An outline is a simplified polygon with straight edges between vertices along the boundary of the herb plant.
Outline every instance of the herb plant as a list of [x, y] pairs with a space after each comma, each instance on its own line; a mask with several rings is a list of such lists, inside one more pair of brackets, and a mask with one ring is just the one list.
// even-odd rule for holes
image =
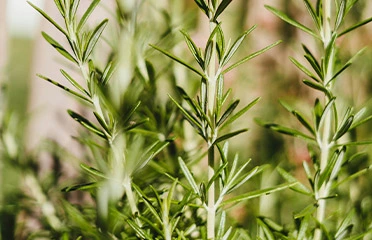
[[[357, 0], [303, 0], [304, 5], [314, 26], [306, 26], [282, 11], [267, 5], [267, 10], [309, 36], [314, 44], [302, 44], [306, 63], [291, 57], [292, 63], [307, 77], [302, 81], [314, 94], [313, 104], [307, 111], [304, 104], [298, 111], [286, 103], [280, 102], [299, 122], [299, 128], [256, 120], [259, 124], [274, 131], [299, 138], [306, 142], [311, 161], [304, 161], [301, 168], [305, 173], [307, 181], [288, 170], [289, 163], [276, 159], [245, 159], [233, 144], [233, 138], [245, 136], [247, 111], [253, 112], [260, 99], [251, 89], [243, 89], [250, 102], [240, 108], [241, 99], [236, 99], [240, 89], [233, 86], [228, 89], [230, 78], [236, 78], [239, 84], [251, 77], [255, 81], [261, 81], [260, 76], [245, 72], [241, 75], [234, 73], [252, 59], [262, 54], [259, 59], [265, 59], [272, 48], [286, 48], [286, 42], [277, 41], [247, 55], [248, 41], [261, 41], [254, 36], [255, 25], [232, 39], [227, 33], [234, 35], [227, 23], [229, 12], [240, 1], [224, 0], [165, 1], [147, 0], [122, 0], [110, 1], [90, 0], [86, 8], [77, 0], [53, 0], [60, 16], [53, 17], [31, 2], [27, 2], [52, 25], [65, 40], [60, 41], [50, 33], [42, 32], [43, 37], [62, 59], [59, 76], [37, 76], [61, 89], [80, 104], [79, 110], [67, 108], [67, 113], [81, 128], [74, 138], [77, 145], [83, 146], [81, 157], [76, 157], [53, 141], [45, 141], [39, 148], [32, 151], [24, 151], [26, 142], [19, 141], [21, 133], [14, 115], [0, 112], [0, 172], [5, 173], [4, 168], [15, 169], [26, 189], [0, 197], [1, 209], [0, 239], [20, 238], [37, 239], [145, 239], [153, 240], [190, 239], [366, 239], [371, 236], [371, 216], [357, 204], [349, 207], [351, 195], [346, 193], [371, 167], [367, 155], [363, 152], [372, 142], [358, 139], [357, 128], [372, 118], [368, 104], [358, 110], [339, 89], [340, 82], [347, 74], [358, 57], [364, 57], [361, 50], [349, 60], [345, 60], [341, 38], [346, 39], [359, 28], [370, 22], [372, 17], [350, 25], [349, 15], [359, 6]], [[258, 209], [266, 207], [256, 200], [272, 193], [281, 198], [273, 198], [276, 215], [263, 217], [261, 210], [252, 213], [244, 201]], [[47, 172], [40, 173], [40, 154], [48, 152], [54, 168]], [[63, 167], [66, 162], [79, 167], [79, 174], [66, 180]], [[201, 40], [193, 36], [196, 23], [209, 25]], [[272, 183], [267, 177], [271, 166], [286, 182]], [[102, 7], [107, 15], [106, 19], [93, 19], [97, 9]], [[248, 216], [241, 220], [234, 216], [238, 204]], [[15, 227], [17, 222], [32, 222], [37, 219], [37, 227], [24, 225]], [[264, 73], [273, 78], [278, 78], [277, 69]], [[250, 0], [240, 4], [248, 9]], [[364, 214], [366, 222], [361, 222], [360, 213]], [[256, 178], [260, 173], [266, 173], [262, 178]], [[368, 207], [369, 202], [357, 203]], [[278, 150], [284, 155], [285, 147]], [[270, 151], [269, 146], [259, 146]], [[295, 191], [281, 191], [289, 188]]]
[[[303, 112], [293, 109], [288, 105], [283, 103], [284, 107], [296, 117], [306, 131], [297, 130], [276, 124], [267, 123], [261, 123], [266, 127], [281, 133], [301, 138], [307, 142], [312, 159], [312, 167], [304, 160], [303, 165], [311, 189], [301, 183], [292, 188], [302, 194], [313, 198], [313, 203], [294, 216], [298, 223], [298, 233], [293, 235], [298, 239], [344, 239], [345, 236], [349, 236], [353, 227], [352, 220], [354, 211], [347, 209], [348, 213], [340, 221], [326, 217], [333, 214], [327, 208], [327, 203], [330, 199], [337, 198], [337, 193], [340, 186], [347, 183], [370, 169], [371, 165], [346, 177], [342, 177], [342, 172], [356, 158], [360, 156], [355, 146], [372, 144], [371, 141], [348, 140], [347, 135], [360, 125], [370, 120], [372, 116], [365, 114], [365, 107], [356, 112], [353, 107], [344, 107], [345, 98], [339, 95], [335, 88], [344, 71], [350, 67], [356, 57], [361, 54], [361, 50], [346, 62], [340, 57], [342, 48], [337, 41], [340, 37], [345, 37], [358, 28], [370, 22], [372, 18], [350, 25], [347, 20], [347, 15], [357, 2], [344, 0], [337, 1], [323, 0], [316, 1], [315, 5], [307, 0], [303, 0], [304, 4], [313, 22], [314, 28], [307, 27], [278, 9], [268, 6], [266, 8], [283, 20], [311, 36], [317, 44], [316, 53], [304, 44], [302, 44], [308, 66], [291, 57], [293, 64], [307, 76], [302, 83], [321, 94], [322, 98], [316, 98], [312, 110], [312, 119], [307, 118]], [[283, 169], [279, 169], [282, 176], [289, 181], [294, 181], [295, 177]], [[355, 235], [353, 239], [360, 239], [371, 230], [367, 230], [363, 233]]]

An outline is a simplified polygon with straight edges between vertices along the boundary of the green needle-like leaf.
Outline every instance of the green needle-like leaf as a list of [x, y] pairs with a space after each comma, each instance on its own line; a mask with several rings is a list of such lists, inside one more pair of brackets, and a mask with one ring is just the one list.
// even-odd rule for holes
[[320, 80], [309, 70], [303, 65], [295, 59], [291, 57], [290, 58], [291, 62], [295, 64], [297, 67], [299, 69], [308, 76], [313, 79], [317, 82], [320, 82]]
[[73, 0], [71, 5], [70, 8], [69, 15], [69, 19], [71, 22], [74, 21], [76, 14], [80, 1], [81, 0]]
[[279, 167], [277, 169], [279, 173], [286, 181], [291, 182], [296, 182], [297, 180], [297, 184], [293, 187], [291, 187], [291, 189], [297, 192], [307, 195], [312, 195], [312, 191], [309, 189], [295, 178], [295, 177], [283, 169]]
[[67, 37], [68, 37], [68, 35], [64, 29], [60, 26], [48, 15], [42, 10], [35, 5], [33, 4], [29, 1], [26, 2], [29, 4], [37, 11], [46, 19], [52, 24], [61, 32]]
[[320, 19], [317, 15], [315, 9], [314, 9], [309, 1], [310, 0], [304, 0], [305, 5], [309, 13], [312, 18], [314, 23], [318, 30], [322, 29], [321, 28], [321, 23]]
[[198, 188], [194, 178], [184, 161], [179, 156], [178, 160], [180, 167], [185, 176], [191, 187], [196, 195], [201, 196], [200, 191], [199, 193], [199, 188]]
[[101, 0], [93, 0], [86, 11], [84, 13], [78, 24], [76, 31], [76, 32], [80, 32], [82, 27], [84, 26], [86, 22], [89, 17], [100, 1]]
[[188, 122], [196, 129], [198, 133], [202, 135], [203, 131], [203, 129], [201, 123], [190, 113], [185, 109], [174, 99], [170, 96], [169, 97], [176, 105], [181, 111]]
[[85, 190], [89, 190], [93, 188], [97, 188], [98, 187], [98, 183], [96, 182], [91, 182], [89, 183], [84, 183], [75, 185], [68, 187], [63, 188], [61, 191], [64, 192], [68, 192], [80, 190], [82, 191]]
[[60, 71], [65, 78], [76, 88], [81, 92], [86, 94], [87, 96], [91, 97], [89, 93], [75, 80], [66, 72], [62, 69], [60, 69]]
[[86, 48], [83, 54], [83, 62], [86, 62], [88, 59], [93, 50], [101, 35], [108, 22], [108, 19], [105, 19], [96, 27], [88, 41]]
[[77, 64], [78, 62], [66, 49], [51, 37], [49, 35], [44, 32], [42, 32], [42, 35], [46, 41], [50, 44], [63, 56], [69, 60]]
[[235, 114], [228, 119], [220, 128], [221, 129], [225, 128], [225, 127], [230, 125], [236, 120], [244, 114], [257, 103], [260, 99], [258, 96], [256, 99], [255, 99], [240, 110]]
[[336, 32], [337, 31], [344, 19], [346, 11], [346, 4], [347, 0], [341, 0], [340, 7], [339, 5], [337, 15], [336, 19], [335, 26], [334, 28]]
[[224, 201], [221, 205], [222, 207], [227, 205], [240, 203], [240, 202], [259, 197], [264, 195], [268, 195], [273, 193], [276, 192], [281, 191], [288, 188], [292, 187], [298, 183], [296, 182], [292, 182], [290, 183], [286, 183], [278, 185], [274, 187], [267, 188], [259, 190], [246, 193], [239, 196], [233, 197]]
[[306, 140], [315, 141], [315, 139], [295, 129], [290, 128], [286, 127], [273, 123], [264, 123], [258, 120], [255, 121], [258, 123], [258, 124], [275, 131], [280, 133], [296, 137], [298, 137], [302, 138]]
[[278, 41], [262, 49], [247, 56], [233, 64], [228, 67], [222, 71], [222, 74], [224, 74], [230, 71], [240, 65], [255, 57], [260, 55], [265, 52], [274, 47], [280, 43], [282, 42], [280, 41]]
[[177, 62], [186, 67], [200, 76], [204, 78], [206, 78], [206, 76], [198, 70], [190, 65], [179, 58], [164, 50], [156, 46], [150, 44], [150, 46], [160, 52]]
[[248, 131], [248, 129], [240, 129], [242, 130], [235, 131], [224, 135], [219, 137], [215, 140], [213, 144], [217, 144], [218, 143], [226, 140], [242, 133]]
[[241, 45], [247, 35], [253, 31], [256, 27], [257, 26], [252, 26], [251, 28], [246, 31], [240, 36], [237, 38], [233, 44], [224, 57], [221, 63], [221, 66], [225, 66], [227, 64], [237, 51], [238, 49]]
[[[184, 36], [186, 43], [190, 51], [199, 65], [202, 69], [205, 69], [205, 64], [200, 52], [200, 51], [189, 35], [185, 31], [181, 31], [181, 32]], [[212, 45], [213, 47], [213, 44]]]
[[372, 17], [370, 18], [369, 18], [356, 24], [349, 28], [338, 34], [338, 37], [340, 37], [345, 34], [350, 32], [362, 26], [367, 24], [372, 21]]
[[71, 110], [68, 110], [68, 114], [75, 120], [90, 131], [101, 137], [105, 139], [107, 139], [107, 136], [95, 125], [85, 118], [79, 114]]
[[232, 1], [233, 0], [223, 0], [219, 5], [214, 15], [212, 20], [213, 22], [217, 22], [217, 19], [219, 15], [223, 12]]
[[80, 166], [82, 169], [93, 176], [99, 177], [101, 178], [108, 179], [104, 174], [103, 172], [99, 171], [99, 170], [89, 166], [83, 163], [81, 163]]
[[209, 19], [209, 8], [207, 4], [206, 4], [204, 0], [194, 0], [195, 2], [199, 7], [207, 16]]
[[320, 40], [320, 38], [314, 31], [291, 18], [283, 12], [272, 7], [267, 5], [264, 6], [275, 15], [277, 16], [286, 22], [309, 34], [316, 38]]
[[91, 104], [92, 104], [92, 101], [86, 97], [77, 92], [74, 91], [49, 78], [38, 74], [37, 76], [53, 84], [58, 87], [75, 96]]
[[218, 127], [219, 126], [224, 123], [233, 112], [236, 108], [238, 105], [240, 101], [238, 100], [237, 100], [230, 104], [230, 105], [218, 121], [216, 126]]

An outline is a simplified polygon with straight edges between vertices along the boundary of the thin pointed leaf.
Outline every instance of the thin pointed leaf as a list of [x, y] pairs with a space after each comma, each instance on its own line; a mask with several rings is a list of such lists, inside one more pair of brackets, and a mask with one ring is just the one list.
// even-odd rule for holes
[[300, 240], [307, 239], [306, 237], [306, 233], [308, 229], [309, 223], [309, 218], [310, 217], [306, 216], [301, 219], [301, 223], [299, 231], [298, 230], [297, 240]]
[[169, 97], [176, 105], [181, 111], [188, 122], [200, 133], [204, 132], [203, 131], [201, 123], [185, 109], [174, 99], [169, 95]]
[[224, 211], [222, 211], [220, 220], [218, 230], [217, 232], [216, 239], [222, 239], [224, 233], [226, 220], [226, 212]]
[[353, 61], [365, 51], [365, 48], [363, 48], [360, 50], [353, 56], [347, 61], [341, 69], [337, 71], [331, 79], [331, 81], [333, 80], [339, 75], [346, 69], [351, 65], [352, 65]]
[[304, 56], [310, 64], [314, 70], [317, 74], [320, 79], [323, 79], [323, 73], [320, 65], [317, 60], [307, 47], [304, 45], [303, 44], [303, 48], [306, 54]]
[[339, 35], [338, 33], [338, 37], [340, 37], [345, 34], [350, 32], [366, 24], [367, 24], [372, 21], [372, 17], [370, 18], [369, 18], [356, 24], [340, 33]]
[[187, 45], [190, 51], [201, 68], [204, 69], [205, 67], [204, 61], [202, 57], [198, 48], [189, 35], [185, 31], [181, 31], [185, 39]]
[[[294, 214], [293, 218], [296, 219], [303, 218], [307, 218], [305, 217], [310, 216], [316, 211], [317, 207], [313, 204], [310, 204], [299, 212]], [[303, 240], [299, 238], [298, 238], [298, 240]]]
[[327, 115], [327, 114], [331, 114], [330, 111], [335, 102], [335, 98], [332, 98], [327, 104], [322, 112], [322, 113], [319, 120], [319, 125], [315, 128], [318, 130], [323, 124]]
[[145, 153], [143, 153], [141, 157], [137, 163], [136, 164], [136, 171], [140, 170], [141, 169], [145, 166], [146, 166], [148, 162], [154, 158], [158, 153], [162, 151], [165, 147], [169, 145], [170, 141], [166, 140], [168, 141], [157, 141], [151, 146], [147, 149]]
[[107, 84], [111, 78], [116, 69], [117, 65], [115, 64], [111, 61], [105, 68], [102, 74], [101, 81], [103, 86], [107, 85]]
[[72, 5], [71, 3], [69, 14], [71, 15], [69, 17], [71, 22], [72, 21], [75, 19], [76, 14], [80, 1], [81, 0], [76, 0], [72, 1]]
[[226, 140], [242, 133], [248, 131], [248, 129], [240, 129], [242, 130], [235, 131], [224, 135], [219, 137], [215, 140], [213, 144], [217, 144], [218, 143]]
[[207, 16], [209, 19], [209, 9], [208, 4], [207, 6], [204, 0], [194, 0], [194, 1], [199, 7]]
[[260, 99], [260, 97], [258, 97], [255, 99], [240, 110], [235, 114], [228, 119], [220, 128], [220, 129], [224, 129], [223, 128], [230, 125], [236, 120], [244, 114], [257, 103]]
[[153, 238], [145, 231], [136, 223], [130, 219], [127, 219], [127, 222], [133, 229], [138, 235], [140, 238], [145, 239], [152, 240]]
[[277, 132], [288, 135], [296, 137], [304, 138], [302, 139], [314, 141], [314, 138], [303, 133], [295, 129], [290, 128], [286, 127], [273, 123], [262, 123], [261, 121], [257, 120], [255, 121], [260, 125], [270, 129]]
[[303, 65], [295, 59], [291, 57], [290, 58], [291, 62], [296, 65], [297, 68], [299, 69], [308, 76], [313, 79], [317, 82], [320, 82], [320, 80], [309, 70]]
[[352, 124], [354, 119], [354, 115], [349, 116], [343, 123], [342, 123], [340, 127], [336, 132], [333, 138], [333, 141], [335, 141], [342, 137], [350, 128], [350, 127]]
[[231, 65], [225, 69], [223, 70], [221, 74], [224, 74], [230, 71], [238, 66], [259, 55], [260, 55], [265, 52], [274, 47], [280, 43], [282, 42], [280, 41], [278, 41], [262, 49], [247, 56], [242, 59]]
[[222, 171], [224, 171], [228, 164], [228, 162], [223, 163], [225, 164], [221, 164], [221, 165], [217, 171], [215, 171], [214, 175], [212, 177], [208, 182], [207, 187], [206, 185], [206, 190], [208, 191], [210, 187], [215, 181], [215, 180], [221, 176]]
[[[264, 169], [268, 167], [268, 165], [264, 165], [260, 166], [257, 166], [255, 167], [250, 171], [242, 176], [241, 176], [232, 182], [232, 183], [229, 190], [228, 189], [227, 193], [230, 193], [234, 191], [249, 180], [250, 179], [255, 176], [262, 172]], [[237, 174], [238, 175], [240, 175], [240, 169]]]
[[281, 191], [288, 188], [293, 187], [293, 186], [298, 183], [296, 182], [292, 183], [286, 183], [278, 185], [274, 187], [267, 188], [259, 190], [246, 193], [239, 196], [233, 197], [224, 201], [221, 205], [224, 206], [231, 204], [236, 204], [242, 201], [244, 201], [262, 196], [271, 194], [275, 192]]
[[160, 52], [177, 62], [194, 72], [200, 76], [204, 78], [206, 78], [205, 75], [195, 68], [190, 65], [179, 58], [164, 50], [156, 46], [150, 44], [150, 46]]
[[227, 109], [223, 114], [219, 120], [218, 119], [217, 124], [216, 126], [218, 127], [225, 122], [230, 115], [231, 115], [238, 105], [240, 101], [241, 100], [237, 100], [230, 104], [230, 105]]
[[61, 4], [60, 0], [54, 0], [55, 4], [57, 7], [62, 17], [65, 17], [65, 9], [63, 5]]
[[291, 112], [293, 113], [293, 114], [306, 129], [311, 132], [314, 137], [316, 134], [314, 129], [309, 122], [309, 121], [298, 112], [296, 111]]
[[67, 59], [77, 64], [78, 62], [66, 49], [51, 37], [47, 34], [44, 32], [42, 32], [42, 35], [46, 41], [50, 44], [63, 56]]
[[350, 175], [338, 182], [333, 186], [332, 187], [333, 189], [337, 189], [339, 186], [343, 184], [351, 181], [367, 173], [371, 170], [372, 170], [372, 165], [371, 165], [367, 167], [351, 175]]
[[111, 132], [107, 125], [106, 121], [96, 112], [93, 112], [94, 115], [101, 126], [103, 127], [107, 134], [109, 134], [111, 137]]
[[219, 24], [216, 26], [217, 30], [216, 37], [217, 51], [219, 59], [220, 64], [225, 53], [225, 41], [224, 34], [221, 28], [220, 24]]
[[96, 182], [92, 182], [88, 183], [84, 183], [71, 186], [70, 187], [66, 187], [61, 190], [62, 192], [66, 192], [66, 193], [68, 192], [80, 190], [80, 191], [89, 190], [93, 188], [97, 188], [98, 187], [98, 183]]
[[338, 8], [337, 16], [336, 18], [334, 30], [337, 31], [341, 24], [344, 19], [346, 11], [346, 4], [347, 0], [341, 0], [340, 6]]
[[76, 32], [80, 32], [81, 29], [85, 24], [87, 20], [96, 7], [100, 1], [101, 0], [93, 0], [86, 11], [84, 13], [78, 24], [76, 31]]
[[108, 179], [104, 174], [104, 173], [100, 171], [95, 168], [89, 166], [83, 163], [81, 163], [80, 166], [82, 169], [88, 173], [101, 178]]
[[309, 189], [295, 178], [295, 177], [283, 169], [279, 167], [277, 169], [280, 175], [288, 182], [297, 182], [295, 181], [299, 182], [293, 187], [291, 189], [297, 192], [307, 195], [312, 195], [312, 191]]
[[217, 19], [219, 16], [227, 7], [232, 1], [233, 0], [223, 0], [219, 5], [214, 15], [212, 20], [213, 22], [217, 22]]
[[274, 234], [273, 233], [267, 225], [259, 218], [257, 218], [257, 223], [261, 228], [262, 229], [264, 234], [263, 239], [268, 240], [275, 240]]
[[196, 113], [200, 118], [201, 114], [199, 107], [198, 107], [196, 102], [192, 99], [191, 98], [186, 92], [183, 88], [179, 87], [177, 87], [178, 92], [179, 92], [182, 97], [188, 104], [192, 109], [194, 113]]
[[53, 25], [61, 32], [67, 37], [68, 37], [68, 35], [64, 29], [60, 26], [48, 15], [42, 10], [35, 5], [33, 4], [29, 1], [26, 2], [30, 5], [37, 11], [46, 19]]
[[272, 12], [275, 15], [280, 18], [284, 21], [290, 24], [307, 33], [318, 39], [320, 39], [320, 38], [314, 31], [291, 18], [283, 12], [270, 6], [266, 5], [265, 4], [265, 8]]
[[60, 71], [65, 78], [76, 88], [83, 93], [87, 94], [90, 98], [90, 94], [76, 81], [66, 72], [62, 69], [60, 69]]
[[242, 34], [242, 35], [237, 38], [231, 47], [228, 51], [226, 55], [223, 59], [221, 63], [221, 66], [225, 66], [230, 60], [234, 55], [238, 49], [241, 45], [247, 35], [253, 31], [256, 27], [255, 25], [249, 29]]
[[353, 225], [352, 222], [353, 218], [355, 215], [355, 210], [351, 210], [343, 220], [338, 228], [336, 233], [335, 234], [335, 239], [337, 240], [341, 240], [345, 238], [346, 236], [350, 234]]
[[74, 91], [49, 78], [38, 74], [37, 76], [53, 84], [58, 87], [75, 96], [91, 104], [92, 104], [92, 101], [86, 97], [82, 95], [81, 94]]
[[305, 5], [309, 13], [312, 18], [314, 23], [318, 30], [322, 29], [321, 28], [320, 18], [317, 15], [314, 9], [309, 1], [310, 0], [304, 0]]
[[148, 122], [149, 122], [149, 118], [146, 118], [138, 121], [130, 122], [128, 126], [127, 126], [123, 129], [125, 133], [126, 132], [127, 132], [138, 127], [139, 126], [140, 126]]
[[79, 114], [71, 110], [68, 110], [68, 114], [75, 120], [90, 131], [105, 139], [107, 139], [107, 136], [95, 125], [85, 118]]
[[91, 54], [102, 33], [106, 26], [108, 22], [108, 19], [105, 19], [96, 27], [88, 41], [86, 48], [83, 54], [83, 62], [86, 62]]
[[182, 171], [184, 174], [186, 178], [193, 190], [196, 195], [200, 196], [199, 188], [198, 188], [194, 178], [184, 161], [179, 157], [178, 160], [180, 166]]
[[[322, 69], [327, 70], [329, 65], [331, 64], [332, 65], [334, 64], [333, 60], [335, 53], [336, 50], [335, 43], [337, 36], [337, 34], [335, 33], [333, 33], [331, 39], [326, 47], [325, 51], [324, 62], [323, 60], [324, 68]], [[331, 82], [330, 79], [325, 79], [329, 81], [325, 83], [329, 84]]]

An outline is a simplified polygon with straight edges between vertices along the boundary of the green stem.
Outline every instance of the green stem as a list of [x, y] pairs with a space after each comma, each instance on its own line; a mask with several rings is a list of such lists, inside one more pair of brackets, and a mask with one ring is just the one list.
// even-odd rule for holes
[[[213, 125], [209, 127], [208, 132], [209, 137], [208, 142], [208, 182], [212, 179], [215, 173], [215, 164], [216, 166], [214, 151], [214, 146], [213, 142], [215, 141], [217, 134], [217, 130], [214, 125], [215, 102], [216, 100], [216, 87], [217, 83], [216, 70], [216, 57], [215, 38], [213, 41], [212, 53], [210, 63], [208, 67], [207, 92], [207, 115]], [[216, 192], [215, 183], [212, 183], [208, 191], [207, 231], [207, 239], [215, 239], [215, 223], [216, 209], [215, 200]], [[210, 21], [210, 34], [216, 26], [216, 23]]]
[[[215, 183], [212, 183], [209, 189], [208, 190], [208, 197], [207, 218], [207, 238], [210, 239], [214, 239], [215, 233], [215, 216], [216, 212], [215, 205]], [[211, 145], [208, 150], [208, 177], [209, 181], [214, 175], [215, 173], [214, 166], [215, 168], [214, 145]]]
[[[329, 111], [326, 116], [322, 133], [322, 139], [319, 147], [321, 151], [320, 162], [320, 172], [323, 173], [327, 165], [330, 153], [330, 148], [331, 144], [330, 140], [332, 129], [332, 111]], [[331, 23], [332, 9], [331, 4], [331, 0], [324, 0], [323, 13], [324, 20], [323, 25], [323, 42], [324, 52], [326, 48], [327, 48], [331, 41], [332, 35]], [[316, 218], [321, 225], [325, 219], [326, 207], [326, 198], [329, 194], [329, 182], [325, 182], [320, 188], [316, 197], [318, 201], [318, 206], [316, 214]], [[325, 74], [324, 82], [324, 86], [329, 88], [332, 86], [329, 83], [333, 75], [334, 50], [332, 51]], [[322, 240], [322, 231], [320, 228], [316, 228], [314, 235], [314, 240]], [[332, 100], [325, 96], [325, 101], [328, 102]]]
[[[129, 178], [125, 178], [123, 182], [123, 186], [125, 191], [125, 193], [127, 196], [127, 198], [131, 212], [134, 217], [138, 214], [139, 214], [139, 210], [138, 210], [134, 194], [132, 188], [131, 180]], [[141, 221], [137, 218], [135, 218], [136, 223], [140, 226], [142, 226], [142, 225]]]

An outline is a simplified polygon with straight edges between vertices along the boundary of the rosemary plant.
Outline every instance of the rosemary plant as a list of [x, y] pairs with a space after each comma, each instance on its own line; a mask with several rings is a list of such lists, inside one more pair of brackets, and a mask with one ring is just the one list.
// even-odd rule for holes
[[[208, 178], [207, 182], [201, 182], [200, 187], [184, 161], [179, 158], [179, 164], [193, 192], [201, 202], [201, 207], [207, 212], [207, 239], [234, 239], [239, 235], [234, 235], [232, 229], [224, 230], [226, 218], [224, 206], [232, 204], [233, 205], [245, 200], [278, 191], [293, 185], [293, 183], [285, 184], [271, 188], [251, 192], [225, 200], [225, 196], [262, 171], [265, 166], [258, 166], [245, 173], [250, 160], [238, 167], [238, 157], [236, 156], [229, 167], [227, 140], [248, 130], [246, 129], [231, 131], [226, 130], [239, 118], [258, 102], [259, 98], [255, 99], [236, 113], [233, 112], [238, 106], [240, 100], [235, 100], [225, 106], [231, 94], [231, 90], [225, 91], [224, 86], [224, 78], [225, 74], [240, 65], [277, 45], [279, 42], [274, 43], [235, 62], [230, 64], [233, 57], [245, 39], [255, 28], [255, 25], [243, 33], [232, 43], [230, 39], [226, 44], [225, 37], [219, 17], [226, 9], [232, 1], [231, 0], [213, 1], [195, 0], [195, 2], [208, 19], [209, 25], [209, 36], [203, 50], [198, 47], [187, 32], [182, 31], [185, 41], [197, 64], [197, 68], [172, 54], [156, 46], [152, 46], [167, 56], [186, 67], [200, 77], [200, 92], [196, 98], [191, 97], [179, 86], [179, 92], [187, 106], [170, 97], [181, 111], [184, 117], [201, 137], [207, 146]], [[220, 214], [220, 223], [216, 232], [217, 214]]]
[[[301, 138], [307, 141], [309, 150], [312, 154], [313, 167], [304, 160], [303, 164], [311, 189], [302, 184], [296, 185], [293, 189], [314, 199], [314, 203], [295, 215], [295, 219], [299, 222], [297, 232], [293, 234], [296, 239], [343, 239], [351, 234], [353, 211], [340, 221], [331, 220], [326, 216], [333, 216], [327, 206], [329, 199], [336, 198], [338, 189], [341, 184], [346, 184], [353, 179], [369, 170], [370, 166], [341, 179], [342, 170], [348, 167], [357, 154], [352, 156], [356, 145], [367, 145], [372, 143], [371, 141], [351, 141], [346, 136], [358, 126], [370, 120], [372, 116], [365, 114], [365, 107], [356, 112], [353, 107], [343, 108], [343, 96], [339, 95], [335, 88], [337, 81], [350, 66], [355, 58], [360, 52], [344, 63], [340, 56], [343, 47], [336, 41], [341, 37], [345, 37], [358, 28], [370, 22], [372, 18], [350, 25], [346, 19], [351, 9], [357, 5], [357, 1], [339, 0], [335, 1], [327, 0], [317, 0], [315, 5], [308, 0], [303, 0], [304, 4], [313, 22], [314, 28], [306, 26], [281, 11], [270, 6], [266, 6], [271, 12], [286, 22], [310, 35], [319, 46], [315, 51], [302, 44], [308, 66], [293, 58], [291, 60], [297, 68], [301, 70], [306, 76], [302, 83], [323, 95], [320, 99], [316, 98], [312, 109], [313, 119], [309, 119], [301, 112], [293, 109], [286, 104], [282, 105], [295, 116], [308, 132], [304, 132], [276, 124], [266, 123], [261, 123], [266, 127], [281, 133]], [[295, 177], [281, 168], [280, 174], [289, 181], [294, 181]], [[354, 236], [356, 240], [361, 238], [369, 231]], [[310, 225], [311, 219], [314, 219], [314, 224]]]

